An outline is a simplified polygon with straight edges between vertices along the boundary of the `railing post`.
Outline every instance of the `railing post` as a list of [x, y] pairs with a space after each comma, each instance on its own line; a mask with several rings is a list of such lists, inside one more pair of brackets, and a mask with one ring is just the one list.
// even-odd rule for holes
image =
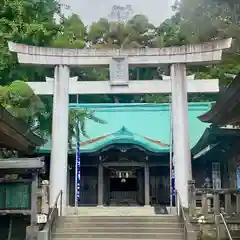
[[202, 202], [201, 212], [205, 218], [208, 216], [208, 200], [206, 191], [204, 190], [202, 197], [201, 204]]
[[231, 198], [231, 194], [228, 190], [225, 194], [225, 200], [224, 198], [225, 202], [225, 213], [229, 214], [227, 215], [232, 215], [232, 209]]
[[61, 189], [60, 196], [60, 216], [62, 216], [62, 195], [63, 193]]
[[188, 192], [189, 208], [189, 215], [190, 217], [194, 217], [196, 214], [196, 195], [195, 180], [189, 180], [188, 183]]
[[220, 206], [219, 193], [215, 191], [214, 190], [213, 200], [214, 212], [215, 216], [219, 215], [220, 211]]
[[239, 214], [240, 214], [240, 194], [237, 190], [236, 195], [236, 213]]
[[220, 240], [220, 215], [215, 215], [215, 219], [216, 231], [216, 239], [219, 240]]

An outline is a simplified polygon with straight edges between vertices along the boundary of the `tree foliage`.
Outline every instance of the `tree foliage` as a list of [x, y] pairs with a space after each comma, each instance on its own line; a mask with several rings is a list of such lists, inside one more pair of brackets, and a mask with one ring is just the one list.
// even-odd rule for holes
[[42, 73], [39, 68], [22, 67], [17, 63], [16, 56], [12, 55], [8, 50], [7, 41], [9, 40], [21, 43], [44, 46], [49, 45], [55, 35], [58, 31], [58, 27], [54, 20], [54, 14], [59, 12], [59, 4], [54, 0], [29, 1], [27, 0], [2, 0], [0, 8], [0, 84], [6, 84], [17, 79], [26, 80], [30, 79], [31, 80], [39, 79], [43, 78]]
[[240, 21], [240, 4], [238, 0], [199, 0], [183, 0], [179, 6], [179, 10], [181, 14], [182, 18], [181, 25], [185, 35], [190, 41], [197, 42], [227, 37], [231, 36], [232, 37], [239, 41], [240, 33], [240, 29], [239, 25]]
[[18, 80], [11, 83], [10, 85], [0, 86], [0, 104], [5, 108], [15, 117], [29, 124], [31, 130], [37, 131], [39, 133], [41, 132], [39, 128], [38, 117], [42, 116], [43, 118], [45, 113], [44, 109], [45, 107], [40, 98], [36, 95], [34, 93], [30, 87], [24, 82]]
[[[229, 83], [230, 79], [226, 79], [225, 73], [238, 74], [240, 69], [240, 52], [239, 48], [240, 44], [240, 2], [237, 0], [183, 0], [176, 8], [181, 17], [181, 21], [179, 22], [181, 31], [188, 43], [196, 43], [223, 38], [232, 37], [234, 40], [232, 48], [223, 54], [223, 61], [219, 64], [202, 67], [197, 71], [197, 75], [201, 77], [208, 77], [219, 78], [221, 86]], [[197, 69], [194, 67], [193, 71]]]
[[[240, 69], [240, 53], [239, 49], [240, 43], [240, 4], [238, 0], [182, 0], [181, 4], [175, 5], [175, 14], [158, 26], [151, 24], [146, 16], [139, 14], [132, 16], [131, 6], [113, 6], [110, 19], [102, 18], [88, 26], [81, 20], [81, 16], [74, 14], [67, 18], [61, 14], [61, 7], [56, 0], [3, 0], [0, 9], [0, 82], [0, 102], [17, 117], [23, 119], [45, 136], [51, 132], [52, 99], [46, 96], [37, 97], [25, 82], [30, 81], [44, 81], [46, 76], [53, 76], [53, 70], [30, 66], [21, 66], [17, 63], [16, 56], [8, 51], [7, 40], [39, 46], [50, 46], [64, 48], [141, 48], [164, 47], [200, 42], [232, 36], [235, 40], [234, 47], [224, 57], [220, 65], [196, 66], [188, 68], [188, 74], [195, 73], [197, 79], [208, 78], [220, 78], [221, 84], [228, 84], [229, 80], [224, 73], [238, 74]], [[109, 96], [105, 95], [97, 96], [78, 96], [78, 102], [169, 102], [169, 95], [150, 94], [145, 96], [140, 95], [132, 96]], [[101, 119], [95, 118], [94, 113], [83, 110], [71, 110], [69, 117], [69, 137], [79, 138], [79, 133], [86, 135], [85, 128], [85, 119], [89, 118], [101, 123]], [[161, 67], [138, 68], [140, 67], [130, 69], [129, 76], [131, 80], [145, 80], [160, 79], [162, 74], [169, 74], [169, 67]], [[80, 81], [104, 81], [109, 79], [108, 69], [88, 68], [71, 69], [71, 74], [78, 77]], [[214, 100], [215, 95], [198, 94], [189, 97], [190, 100], [201, 101]], [[56, 14], [60, 16], [60, 23], [56, 22], [55, 18]], [[76, 96], [69, 96], [72, 100], [76, 102]]]

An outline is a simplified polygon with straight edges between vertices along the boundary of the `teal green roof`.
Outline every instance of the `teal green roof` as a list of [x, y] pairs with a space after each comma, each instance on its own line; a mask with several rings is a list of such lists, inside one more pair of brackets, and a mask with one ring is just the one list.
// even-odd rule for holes
[[[81, 136], [81, 152], [84, 153], [97, 151], [106, 146], [111, 144], [124, 143], [131, 143], [142, 147], [152, 152], [158, 153], [163, 152], [169, 152], [170, 134], [170, 123], [169, 104], [118, 104], [70, 104], [70, 108], [75, 109], [87, 109], [95, 111], [95, 116], [106, 121], [106, 124], [97, 123], [91, 120], [86, 120], [86, 129], [89, 139]], [[209, 124], [201, 122], [197, 117], [208, 111], [211, 107], [211, 103], [200, 102], [202, 103], [188, 103], [189, 117], [189, 122], [190, 142], [191, 148], [195, 146]], [[51, 141], [49, 140], [43, 147], [39, 149], [39, 152], [50, 152]]]

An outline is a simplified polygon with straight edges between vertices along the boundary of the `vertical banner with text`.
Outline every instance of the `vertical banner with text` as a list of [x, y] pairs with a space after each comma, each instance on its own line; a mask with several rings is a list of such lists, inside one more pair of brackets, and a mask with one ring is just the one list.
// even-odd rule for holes
[[80, 201], [80, 188], [81, 174], [81, 170], [80, 153], [80, 143], [81, 142], [77, 141], [76, 149], [76, 153], [75, 170], [75, 206], [79, 206], [78, 205]]
[[[173, 152], [174, 147], [173, 147], [172, 148], [172, 163], [171, 161], [172, 166], [171, 171], [172, 169], [171, 179], [172, 195], [172, 202], [174, 205], [175, 201], [175, 171], [174, 156], [174, 150]], [[173, 138], [172, 136], [172, 146], [173, 146]]]
[[[171, 209], [173, 208], [171, 207], [175, 205], [176, 196], [175, 181], [175, 171], [174, 148], [174, 130], [173, 126], [172, 111], [172, 103], [169, 104], [170, 120], [170, 156], [170, 160], [169, 164], [170, 168], [170, 204]], [[172, 99], [170, 95], [170, 97], [170, 102]]]

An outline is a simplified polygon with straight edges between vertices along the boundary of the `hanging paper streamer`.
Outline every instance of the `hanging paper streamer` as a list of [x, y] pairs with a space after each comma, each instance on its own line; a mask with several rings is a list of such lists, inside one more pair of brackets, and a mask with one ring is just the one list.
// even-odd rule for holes
[[76, 201], [76, 205], [78, 205], [80, 201], [80, 186], [81, 176], [81, 172], [80, 165], [81, 167], [80, 160], [80, 143], [78, 140], [76, 150], [76, 160], [75, 165], [76, 163], [75, 172], [76, 170], [75, 175], [75, 185]]
[[240, 190], [240, 167], [237, 167], [236, 174], [236, 176], [237, 180], [236, 178], [237, 182], [237, 188], [239, 192]]

